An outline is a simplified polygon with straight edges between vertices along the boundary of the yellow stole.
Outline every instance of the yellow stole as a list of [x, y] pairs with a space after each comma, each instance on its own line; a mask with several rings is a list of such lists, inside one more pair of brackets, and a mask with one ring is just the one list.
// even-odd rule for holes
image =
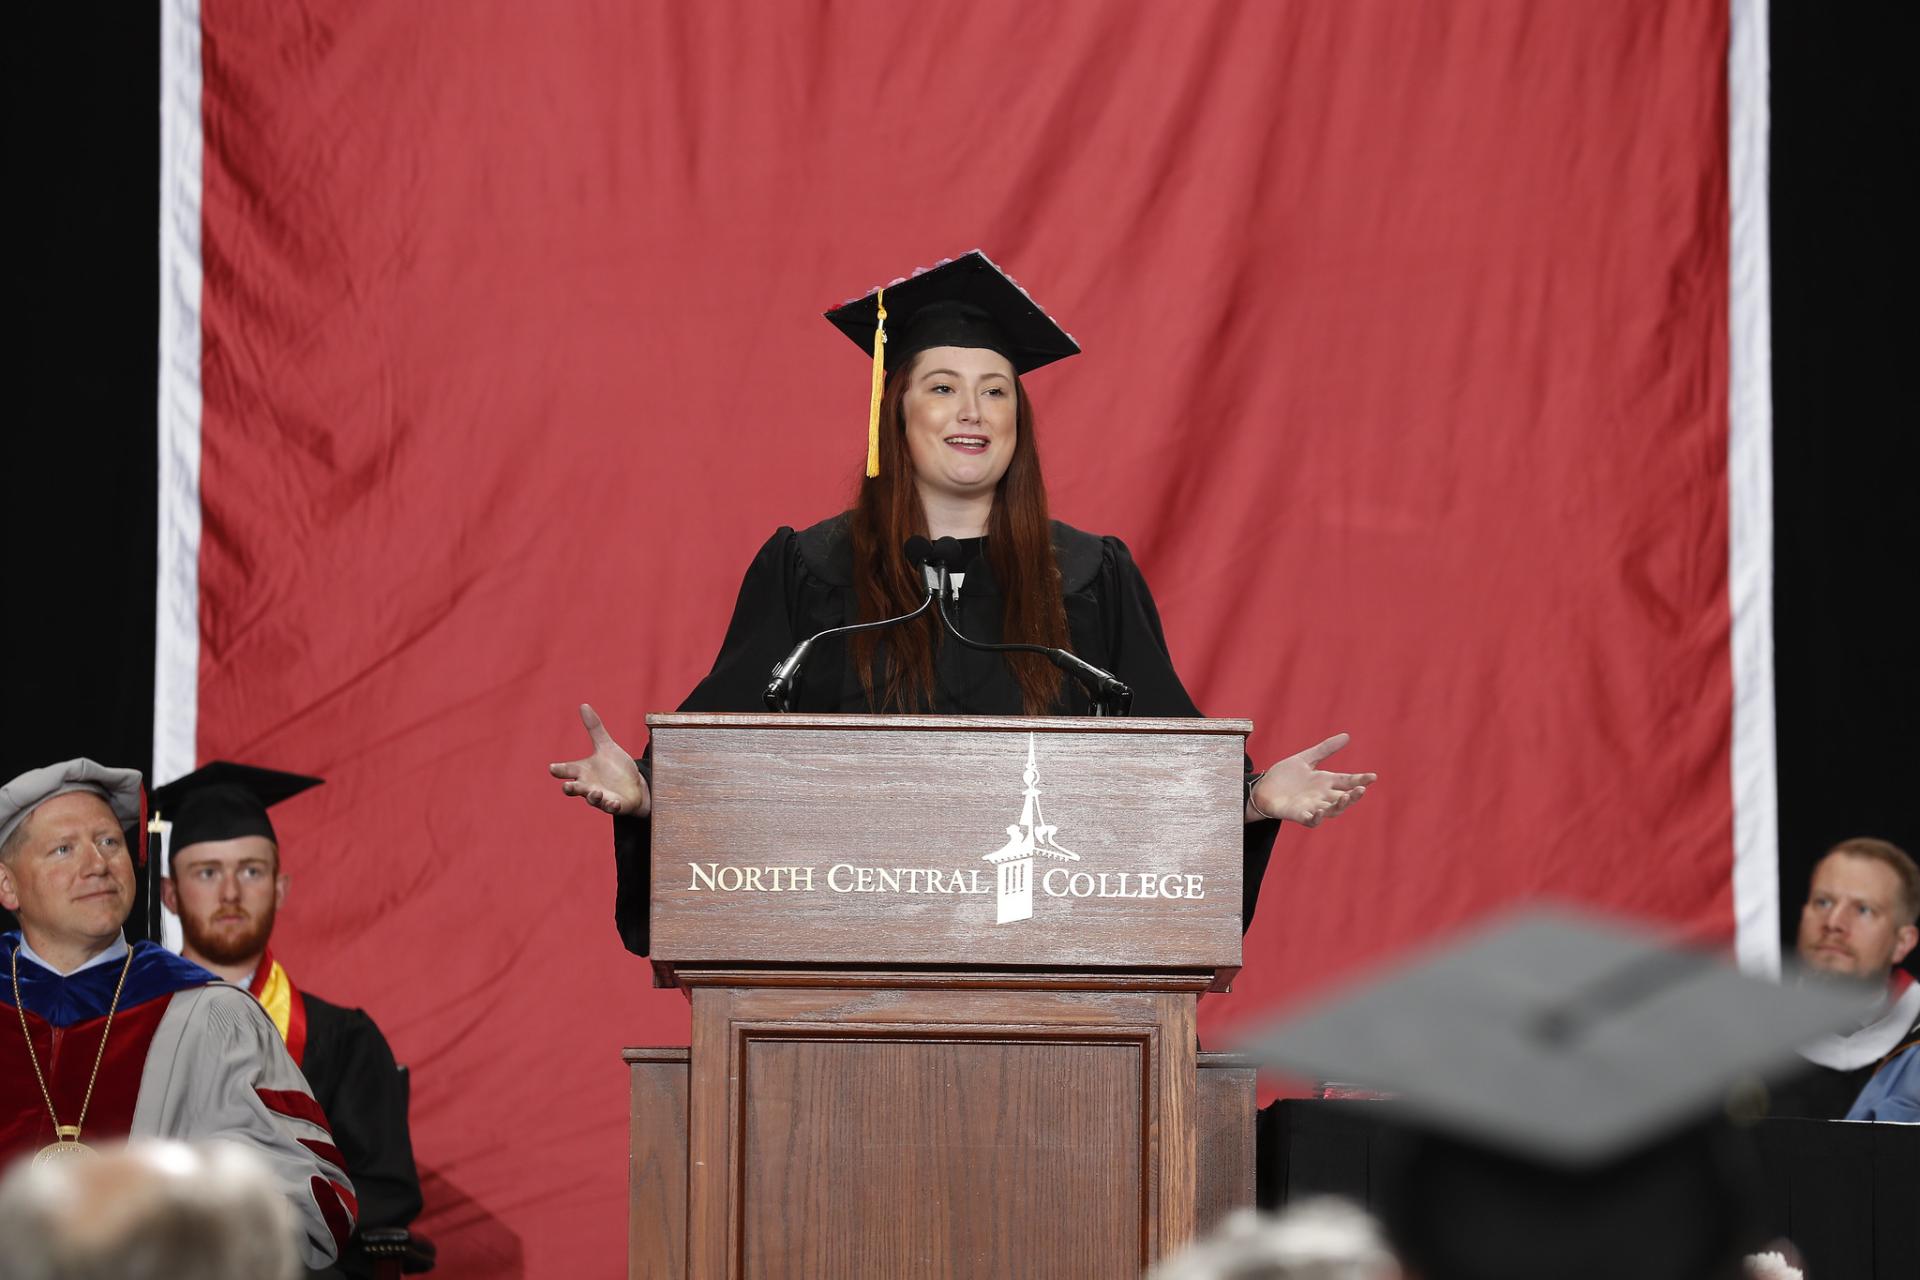
[[250, 992], [268, 1013], [296, 1063], [302, 1064], [306, 1037], [306, 1014], [303, 997], [269, 949], [264, 951], [249, 988]]

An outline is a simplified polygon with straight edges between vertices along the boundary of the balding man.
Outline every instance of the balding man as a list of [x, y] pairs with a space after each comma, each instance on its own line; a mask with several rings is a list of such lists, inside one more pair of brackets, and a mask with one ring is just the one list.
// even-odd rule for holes
[[330, 1263], [353, 1228], [354, 1196], [320, 1109], [264, 1010], [245, 992], [216, 981], [212, 974], [150, 942], [128, 946], [121, 929], [133, 903], [134, 863], [125, 834], [140, 813], [140, 775], [78, 759], [27, 772], [0, 788], [0, 903], [17, 915], [21, 929], [0, 935], [0, 1079], [0, 1162], [29, 1153], [39, 1162], [90, 1157], [90, 1143], [130, 1136], [228, 1140], [250, 1148], [263, 1160], [297, 1221], [304, 1260], [314, 1268]]

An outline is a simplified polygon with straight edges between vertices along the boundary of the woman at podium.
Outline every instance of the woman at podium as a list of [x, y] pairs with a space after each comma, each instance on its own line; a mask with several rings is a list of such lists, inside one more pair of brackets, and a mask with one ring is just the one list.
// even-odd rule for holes
[[[1071, 337], [978, 250], [870, 292], [827, 313], [827, 318], [874, 360], [866, 474], [853, 509], [805, 529], [777, 529], [749, 564], [714, 668], [679, 707], [689, 712], [752, 712], [766, 708], [774, 668], [798, 665], [779, 691], [785, 709], [810, 712], [1083, 715], [1095, 710], [1088, 691], [1040, 651], [984, 651], [956, 641], [927, 600], [929, 576], [908, 550], [915, 538], [932, 541], [959, 587], [948, 613], [953, 631], [973, 642], [1065, 650], [1131, 690], [1131, 714], [1166, 718], [1200, 715], [1172, 666], [1151, 592], [1124, 543], [1051, 520], [1036, 444], [1036, 414], [1021, 377], [1080, 350]], [[623, 750], [589, 705], [579, 709], [593, 748], [588, 757], [549, 766], [565, 791], [614, 816], [618, 873], [617, 922], [628, 949], [647, 954], [650, 849], [648, 761]], [[1243, 921], [1248, 923], [1280, 820], [1315, 826], [1359, 800], [1376, 775], [1324, 771], [1319, 765], [1347, 742], [1341, 733], [1246, 779]], [[905, 616], [898, 624], [820, 636], [824, 632]], [[801, 665], [795, 647], [815, 635]]]

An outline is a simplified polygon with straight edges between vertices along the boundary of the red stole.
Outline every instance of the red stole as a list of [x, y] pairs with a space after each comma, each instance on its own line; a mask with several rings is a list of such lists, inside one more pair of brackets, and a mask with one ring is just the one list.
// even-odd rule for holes
[[296, 1065], [303, 1065], [307, 1020], [303, 997], [283, 968], [272, 956], [271, 948], [263, 950], [248, 990], [269, 1014]]

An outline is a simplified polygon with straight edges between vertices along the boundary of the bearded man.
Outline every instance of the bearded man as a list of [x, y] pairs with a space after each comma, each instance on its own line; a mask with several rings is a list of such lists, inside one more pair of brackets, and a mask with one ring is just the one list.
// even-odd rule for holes
[[0, 1161], [37, 1150], [36, 1162], [89, 1157], [92, 1143], [126, 1136], [229, 1141], [248, 1147], [266, 1163], [276, 1189], [293, 1210], [305, 1262], [317, 1268], [332, 1261], [353, 1230], [354, 1194], [321, 1110], [260, 1005], [216, 981], [210, 973], [148, 941], [129, 946], [121, 929], [133, 903], [134, 866], [125, 829], [139, 824], [140, 774], [78, 758], [24, 773], [0, 788], [0, 903], [17, 916], [21, 928], [0, 938]]
[[1920, 942], [1920, 869], [1906, 852], [1884, 840], [1861, 837], [1835, 845], [1814, 868], [1796, 942], [1800, 960], [1809, 974], [1862, 984], [1883, 995], [1870, 1018], [1849, 1031], [1825, 1037], [1799, 1050], [1812, 1065], [1807, 1075], [1775, 1097], [1773, 1114], [1856, 1120], [1920, 1121], [1920, 987], [1909, 973], [1895, 968]]
[[[266, 1010], [325, 1111], [358, 1193], [360, 1229], [405, 1228], [419, 1214], [422, 1202], [408, 1126], [408, 1082], [377, 1025], [363, 1010], [333, 1004], [297, 987], [269, 944], [290, 885], [267, 808], [319, 784], [320, 779], [218, 761], [154, 791], [155, 812], [168, 821], [169, 864], [161, 883], [162, 902], [181, 919], [184, 956], [253, 995]], [[369, 1275], [372, 1263], [358, 1247], [350, 1247], [340, 1258], [340, 1275]]]

